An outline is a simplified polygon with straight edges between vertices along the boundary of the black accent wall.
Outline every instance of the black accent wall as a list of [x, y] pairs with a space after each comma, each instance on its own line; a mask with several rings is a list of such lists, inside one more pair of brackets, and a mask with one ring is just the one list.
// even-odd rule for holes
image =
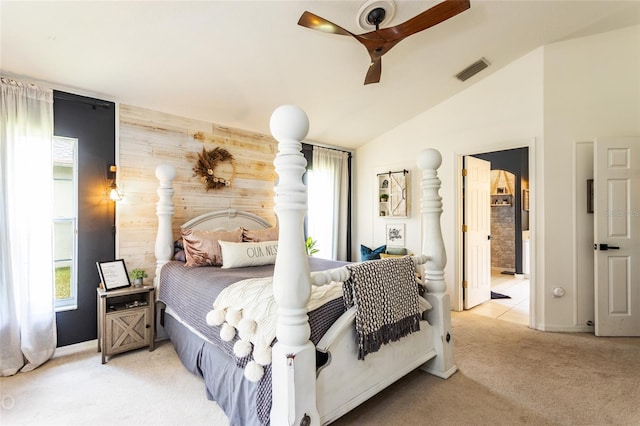
[[514, 265], [516, 274], [523, 274], [522, 231], [529, 229], [529, 211], [523, 210], [522, 203], [522, 189], [529, 189], [528, 147], [472, 155], [474, 157], [491, 162], [491, 170], [507, 170], [515, 175], [514, 203], [515, 211], [515, 256], [516, 264]]
[[99, 280], [95, 261], [113, 260], [115, 255], [115, 203], [105, 199], [109, 165], [115, 164], [115, 140], [116, 118], [114, 103], [58, 91], [54, 91], [54, 135], [78, 139], [78, 305], [76, 310], [58, 312], [56, 317], [59, 347], [95, 339], [97, 335], [96, 304], [96, 290]]

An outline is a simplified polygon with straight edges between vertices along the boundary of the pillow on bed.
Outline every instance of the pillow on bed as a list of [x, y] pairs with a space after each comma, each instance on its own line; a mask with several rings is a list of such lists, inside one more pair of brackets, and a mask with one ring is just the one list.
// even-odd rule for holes
[[179, 250], [174, 254], [174, 258], [173, 258], [175, 261], [186, 262], [186, 255], [184, 250]]
[[233, 243], [235, 242], [219, 241], [221, 247], [223, 263], [222, 268], [234, 268], [275, 264], [278, 245], [278, 241], [251, 242]]
[[223, 257], [219, 242], [221, 240], [225, 241], [242, 242], [242, 227], [231, 231], [187, 230], [182, 231], [183, 242], [186, 260], [186, 266], [218, 266], [223, 264]]
[[407, 253], [407, 249], [403, 247], [387, 247], [385, 253], [391, 255], [406, 255]]
[[386, 248], [386, 245], [384, 245], [374, 249], [372, 249], [363, 245], [360, 246], [361, 256], [361, 260], [364, 261], [379, 259], [380, 259], [380, 254], [385, 252]]
[[186, 260], [183, 243], [182, 238], [180, 238], [174, 242], [174, 254], [173, 259], [177, 261], [186, 262]]
[[247, 229], [243, 229], [243, 242], [253, 242], [274, 241], [278, 241], [279, 231], [277, 224], [276, 226], [264, 229], [252, 230]]

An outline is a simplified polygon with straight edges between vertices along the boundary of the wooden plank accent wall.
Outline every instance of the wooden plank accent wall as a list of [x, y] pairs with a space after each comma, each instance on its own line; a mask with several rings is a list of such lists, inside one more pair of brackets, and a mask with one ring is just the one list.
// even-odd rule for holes
[[[120, 105], [118, 184], [124, 192], [124, 199], [118, 203], [116, 211], [116, 223], [118, 234], [118, 256], [125, 260], [128, 269], [143, 268], [149, 275], [145, 283], [151, 283], [155, 269], [155, 244], [157, 221], [156, 210], [158, 181], [155, 175], [155, 167], [160, 164], [169, 164], [176, 168], [177, 174], [174, 184], [175, 193], [173, 199], [175, 210], [173, 221], [174, 235], [178, 238], [180, 225], [192, 218], [206, 212], [231, 208], [248, 211], [262, 217], [271, 223], [275, 223], [274, 202], [274, 186], [276, 175], [273, 163], [277, 150], [277, 142], [270, 136], [250, 132], [127, 105]], [[193, 172], [198, 153], [204, 148], [210, 150], [216, 147], [224, 148], [234, 157], [236, 174], [232, 186], [208, 191]]]

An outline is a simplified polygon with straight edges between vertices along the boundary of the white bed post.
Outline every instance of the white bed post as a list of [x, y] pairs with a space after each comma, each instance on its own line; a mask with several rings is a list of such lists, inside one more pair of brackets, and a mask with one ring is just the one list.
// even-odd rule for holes
[[421, 191], [422, 237], [422, 254], [426, 255], [428, 259], [424, 266], [424, 280], [427, 290], [425, 297], [433, 307], [427, 314], [428, 321], [437, 331], [434, 335], [434, 345], [438, 356], [427, 363], [421, 368], [425, 371], [442, 378], [448, 378], [458, 369], [455, 365], [451, 327], [450, 306], [450, 299], [446, 291], [446, 284], [444, 278], [444, 268], [446, 264], [446, 254], [442, 235], [440, 219], [442, 212], [442, 199], [439, 194], [441, 182], [436, 173], [442, 162], [442, 155], [436, 149], [425, 149], [418, 156], [418, 166], [422, 171], [422, 178], [420, 183]]
[[306, 424], [319, 425], [320, 419], [316, 404], [315, 347], [309, 339], [310, 333], [306, 306], [311, 292], [310, 272], [304, 244], [304, 220], [307, 210], [307, 189], [301, 180], [306, 168], [306, 161], [301, 152], [301, 142], [307, 135], [309, 122], [306, 114], [296, 106], [286, 104], [276, 109], [271, 117], [270, 124], [271, 133], [279, 143], [274, 165], [280, 179], [275, 189], [275, 212], [278, 217], [279, 229], [278, 253], [273, 276], [274, 296], [278, 309], [276, 332], [277, 342], [272, 349], [272, 407], [270, 416], [272, 425], [299, 425], [304, 418]]
[[157, 192], [159, 199], [156, 212], [159, 221], [155, 247], [156, 267], [155, 274], [153, 280], [155, 288], [158, 288], [160, 275], [160, 271], [163, 265], [170, 261], [173, 255], [173, 243], [172, 218], [175, 210], [172, 201], [172, 197], [174, 193], [172, 182], [176, 176], [176, 171], [174, 167], [169, 165], [157, 165], [155, 173], [160, 183]]

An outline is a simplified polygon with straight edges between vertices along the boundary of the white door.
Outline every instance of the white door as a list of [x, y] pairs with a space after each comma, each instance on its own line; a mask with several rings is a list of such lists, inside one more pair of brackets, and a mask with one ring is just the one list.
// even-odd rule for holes
[[594, 222], [595, 304], [595, 334], [599, 336], [640, 336], [640, 138], [598, 139], [595, 144], [594, 169]]
[[464, 159], [465, 163], [464, 190], [464, 274], [463, 282], [464, 302], [464, 309], [469, 309], [491, 299], [491, 262], [490, 227], [490, 162], [472, 157], [466, 155]]

